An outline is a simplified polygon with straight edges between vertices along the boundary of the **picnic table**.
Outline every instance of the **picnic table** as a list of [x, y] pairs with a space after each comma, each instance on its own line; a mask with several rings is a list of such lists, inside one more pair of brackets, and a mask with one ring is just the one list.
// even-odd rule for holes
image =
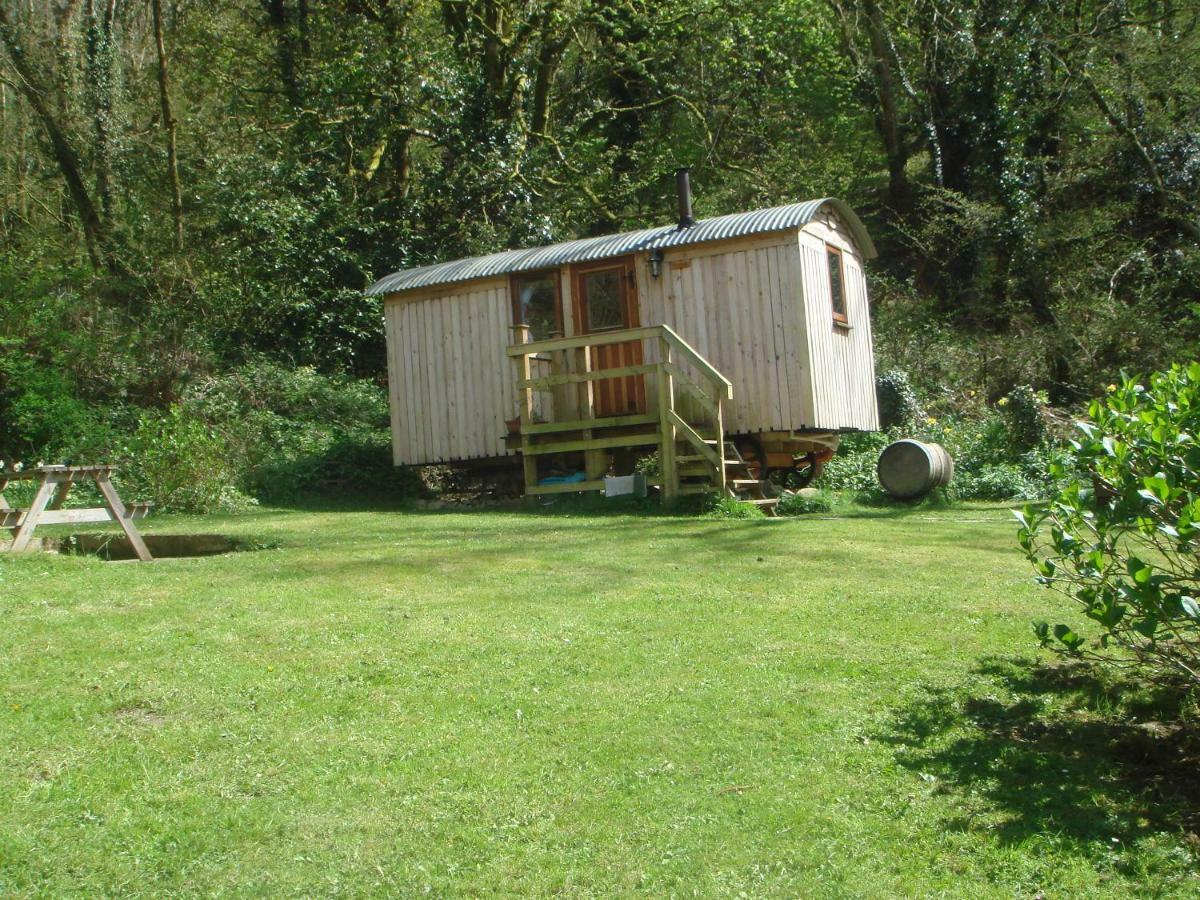
[[[43, 465], [26, 469], [0, 469], [0, 527], [9, 528], [14, 535], [8, 552], [19, 552], [27, 549], [36, 528], [40, 525], [68, 524], [115, 521], [119, 524], [137, 556], [141, 561], [151, 561], [152, 557], [133, 522], [148, 515], [151, 503], [132, 503], [127, 506], [121, 499], [110, 478], [117, 467], [110, 465], [74, 466], [62, 465]], [[63, 509], [64, 504], [74, 483], [94, 481], [104, 501], [104, 507]], [[14, 509], [5, 499], [4, 492], [11, 482], [36, 480], [37, 484], [32, 502], [27, 509]]]

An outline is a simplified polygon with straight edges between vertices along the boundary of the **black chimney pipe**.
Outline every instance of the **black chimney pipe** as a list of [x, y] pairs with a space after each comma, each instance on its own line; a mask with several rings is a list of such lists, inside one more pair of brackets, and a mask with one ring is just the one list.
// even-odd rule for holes
[[690, 170], [687, 166], [676, 171], [676, 185], [678, 201], [678, 209], [679, 217], [678, 224], [680, 228], [688, 228], [695, 224], [692, 209], [692, 195], [690, 183]]

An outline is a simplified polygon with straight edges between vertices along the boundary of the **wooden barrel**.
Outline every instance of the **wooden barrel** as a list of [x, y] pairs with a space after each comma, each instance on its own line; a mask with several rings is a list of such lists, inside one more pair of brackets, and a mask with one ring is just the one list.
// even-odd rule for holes
[[898, 499], [917, 499], [924, 496], [936, 487], [949, 484], [953, 475], [953, 461], [948, 452], [939, 444], [908, 439], [893, 442], [881, 452], [877, 466], [878, 481], [890, 495]]

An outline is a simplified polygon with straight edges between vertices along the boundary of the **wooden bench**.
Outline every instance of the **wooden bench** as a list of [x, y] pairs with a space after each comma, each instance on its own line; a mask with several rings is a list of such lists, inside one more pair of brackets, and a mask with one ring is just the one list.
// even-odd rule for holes
[[[13, 536], [8, 552], [20, 552], [27, 549], [38, 525], [74, 524], [113, 521], [119, 524], [137, 556], [141, 561], [151, 561], [152, 557], [133, 522], [148, 515], [152, 507], [151, 503], [133, 503], [126, 505], [119, 496], [110, 478], [117, 467], [110, 465], [82, 466], [50, 465], [21, 470], [0, 469], [0, 527], [11, 529]], [[62, 508], [75, 483], [93, 481], [104, 499], [104, 507], [69, 509]], [[17, 481], [37, 481], [33, 501], [27, 509], [17, 509], [10, 506], [3, 495], [9, 484]]]

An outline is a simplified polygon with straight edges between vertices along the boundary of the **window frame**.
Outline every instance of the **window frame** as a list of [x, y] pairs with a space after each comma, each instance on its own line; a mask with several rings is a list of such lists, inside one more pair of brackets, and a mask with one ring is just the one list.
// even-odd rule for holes
[[[632, 254], [572, 265], [571, 269], [573, 314], [575, 318], [574, 326], [577, 334], [592, 334], [640, 327], [640, 307], [635, 265], [636, 259]], [[621, 269], [621, 287], [622, 316], [628, 324], [596, 331], [592, 329], [583, 283], [586, 276], [607, 269]]]
[[[844, 262], [844, 252], [841, 247], [825, 242], [826, 274], [829, 280], [831, 311], [834, 323], [841, 326], [850, 327], [849, 314], [848, 294], [846, 288], [846, 270]], [[841, 304], [843, 311], [839, 312], [834, 301], [833, 282], [830, 276], [831, 256], [836, 256], [839, 274], [839, 286], [841, 297]]]
[[522, 315], [521, 288], [523, 281], [549, 277], [554, 285], [554, 317], [555, 325], [554, 334], [541, 338], [533, 336], [533, 340], [543, 340], [565, 336], [563, 319], [562, 298], [562, 278], [560, 270], [552, 268], [511, 273], [509, 277], [510, 305], [513, 326], [523, 325], [529, 327], [529, 323], [525, 322]]

